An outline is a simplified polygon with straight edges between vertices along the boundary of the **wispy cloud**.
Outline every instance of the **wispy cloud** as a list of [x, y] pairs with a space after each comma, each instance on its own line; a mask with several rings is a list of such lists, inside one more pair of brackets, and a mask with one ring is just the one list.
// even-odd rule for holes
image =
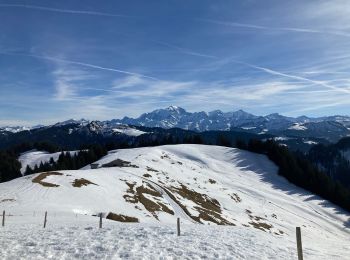
[[69, 101], [79, 99], [79, 95], [80, 85], [93, 78], [93, 76], [82, 70], [77, 69], [69, 66], [63, 66], [59, 62], [57, 65], [57, 69], [52, 73], [53, 77], [55, 91], [54, 96], [55, 101]]
[[240, 61], [234, 60], [232, 60], [232, 62], [244, 65], [267, 73], [273, 75], [280, 76], [288, 78], [302, 81], [315, 84], [330, 89], [348, 94], [350, 94], [350, 90], [346, 88], [342, 88], [331, 85], [323, 81], [315, 80], [299, 76], [283, 73], [278, 71], [263, 67], [258, 66], [248, 63]]
[[210, 55], [202, 53], [201, 53], [191, 50], [181, 47], [175, 45], [162, 41], [152, 40], [152, 42], [165, 46], [178, 51], [185, 54], [195, 56], [207, 58], [214, 59], [219, 58], [213, 55]]
[[234, 22], [230, 22], [222, 21], [207, 19], [196, 19], [200, 21], [221, 25], [234, 27], [251, 29], [269, 31], [282, 31], [300, 33], [324, 34], [329, 35], [334, 35], [346, 37], [350, 37], [350, 33], [349, 33], [345, 31], [341, 31], [332, 29], [326, 30], [322, 30], [307, 28], [285, 27], [278, 27], [266, 26], [254, 24], [250, 24]]
[[41, 6], [33, 5], [13, 4], [0, 4], [0, 8], [20, 8], [37, 10], [42, 11], [53, 12], [70, 14], [85, 15], [101, 16], [110, 17], [133, 17], [133, 16], [118, 14], [113, 14], [109, 13], [92, 11], [80, 10], [76, 10], [64, 9], [56, 8]]
[[132, 75], [147, 78], [153, 80], [159, 80], [158, 78], [142, 74], [129, 71], [106, 67], [92, 64], [78, 61], [74, 61], [60, 58], [43, 55], [29, 54], [18, 53], [0, 52], [0, 54], [7, 55], [19, 56], [30, 57], [38, 59], [48, 60], [58, 62], [62, 62], [64, 63], [77, 65], [90, 68], [107, 71], [115, 72], [123, 74]]

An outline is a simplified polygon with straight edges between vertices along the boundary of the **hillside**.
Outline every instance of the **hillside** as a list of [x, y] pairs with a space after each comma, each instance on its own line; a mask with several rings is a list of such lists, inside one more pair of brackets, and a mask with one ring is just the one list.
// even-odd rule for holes
[[[241, 255], [240, 259], [289, 259], [295, 257], [295, 226], [302, 227], [306, 259], [350, 259], [350, 248], [347, 242], [350, 232], [350, 214], [319, 198], [289, 183], [283, 178], [277, 175], [277, 167], [264, 156], [232, 148], [200, 145], [173, 145], [112, 151], [98, 162], [100, 168], [91, 170], [89, 166], [81, 170], [35, 174], [0, 184], [0, 208], [10, 213], [8, 220], [10, 227], [15, 227], [15, 231], [6, 230], [4, 241], [10, 241], [10, 237], [29, 232], [25, 225], [30, 226], [30, 232], [39, 232], [33, 226], [37, 220], [33, 215], [48, 211], [50, 216], [55, 215], [54, 232], [60, 236], [64, 236], [65, 232], [69, 232], [69, 228], [59, 228], [60, 225], [74, 226], [86, 236], [103, 236], [93, 231], [89, 234], [84, 227], [97, 226], [97, 218], [93, 216], [102, 212], [104, 217], [123, 222], [137, 222], [141, 224], [129, 224], [107, 221], [107, 237], [100, 238], [105, 241], [118, 236], [123, 244], [129, 239], [116, 231], [129, 232], [136, 246], [144, 241], [140, 233], [155, 241], [151, 242], [155, 249], [146, 245], [143, 250], [156, 257], [161, 245], [155, 242], [175, 235], [171, 231], [177, 217], [181, 217], [185, 232], [184, 239], [197, 244], [202, 240], [207, 241], [208, 254], [219, 257]], [[0, 257], [15, 255], [10, 246], [4, 243], [5, 250], [0, 253]], [[192, 247], [186, 247], [186, 243], [179, 242], [178, 246], [187, 257]], [[204, 249], [191, 251], [193, 257], [199, 257]], [[172, 243], [166, 240], [165, 247], [172, 247]], [[99, 252], [107, 257], [111, 251]], [[11, 226], [11, 223], [21, 223], [20, 227]], [[130, 252], [130, 257], [138, 257], [136, 253]], [[74, 238], [73, 245], [80, 239]], [[219, 229], [216, 224], [225, 225]], [[47, 247], [48, 253], [54, 249]]]
[[[21, 164], [21, 173], [24, 174], [27, 166], [31, 167], [33, 170], [35, 166], [39, 166], [41, 162], [42, 163], [46, 163], [49, 162], [52, 157], [53, 161], [57, 161], [59, 157], [62, 152], [51, 153], [43, 151], [32, 150], [21, 154], [18, 159], [18, 160]], [[71, 151], [69, 152], [72, 156], [77, 154], [79, 152], [77, 151]], [[68, 151], [62, 151], [65, 153]]]

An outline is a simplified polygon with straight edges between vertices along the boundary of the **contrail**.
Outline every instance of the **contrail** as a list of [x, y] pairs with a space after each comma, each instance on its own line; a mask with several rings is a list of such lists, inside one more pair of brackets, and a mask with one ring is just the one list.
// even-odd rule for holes
[[313, 84], [322, 86], [327, 88], [330, 89], [345, 93], [350, 94], [350, 90], [337, 87], [330, 85], [322, 81], [312, 80], [307, 78], [289, 74], [284, 73], [276, 71], [271, 69], [258, 66], [244, 62], [235, 60], [232, 60], [232, 62], [239, 64], [245, 65], [245, 66], [259, 70], [267, 73], [273, 75], [282, 76], [288, 78], [295, 79], [301, 81], [308, 82]]
[[159, 79], [155, 77], [149, 76], [143, 74], [122, 70], [106, 67], [96, 65], [88, 63], [85, 63], [77, 61], [68, 60], [54, 57], [38, 55], [30, 54], [26, 54], [10, 53], [0, 52], [0, 54], [6, 55], [19, 56], [30, 57], [40, 59], [55, 61], [59, 62], [63, 62], [65, 63], [79, 65], [85, 67], [108, 71], [116, 72], [124, 74], [129, 75], [137, 76], [154, 80], [159, 81]]
[[176, 46], [172, 44], [166, 42], [154, 40], [149, 40], [151, 41], [158, 44], [171, 48], [177, 50], [182, 53], [194, 56], [202, 57], [207, 58], [215, 59], [218, 57], [214, 56], [205, 54], [196, 52], [191, 50]]
[[228, 26], [237, 27], [247, 28], [251, 29], [266, 30], [273, 31], [271, 30], [280, 31], [286, 31], [304, 33], [322, 34], [333, 35], [348, 37], [350, 37], [350, 34], [346, 32], [338, 31], [331, 31], [319, 30], [307, 28], [282, 27], [271, 27], [252, 24], [239, 23], [235, 22], [229, 22], [219, 21], [208, 19], [197, 19], [195, 20], [211, 23]]
[[72, 14], [91, 15], [97, 16], [116, 17], [133, 17], [127, 15], [115, 14], [100, 12], [91, 11], [77, 10], [64, 9], [54, 8], [49, 7], [32, 5], [14, 4], [0, 4], [0, 8], [19, 8], [32, 9], [36, 10], [53, 12], [64, 13]]

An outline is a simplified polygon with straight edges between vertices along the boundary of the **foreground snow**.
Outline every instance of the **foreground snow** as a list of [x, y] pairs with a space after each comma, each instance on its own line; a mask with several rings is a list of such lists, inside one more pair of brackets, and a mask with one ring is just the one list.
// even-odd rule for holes
[[[251, 260], [276, 259], [297, 259], [294, 236], [281, 238], [264, 232], [257, 232], [253, 229], [241, 227], [209, 226], [199, 225], [182, 225], [180, 238], [176, 235], [176, 225], [127, 224], [104, 220], [102, 229], [98, 229], [98, 218], [83, 216], [79, 215], [70, 217], [52, 214], [48, 216], [48, 222], [46, 230], [42, 228], [43, 212], [36, 212], [35, 216], [28, 216], [24, 224], [19, 216], [8, 217], [8, 223], [5, 228], [1, 228], [0, 251], [0, 259], [90, 259], [247, 259]], [[350, 248], [344, 246], [343, 253], [333, 250], [331, 252], [305, 233], [303, 237], [305, 259], [348, 259], [346, 253]], [[314, 244], [315, 248], [310, 248], [310, 244]], [[332, 243], [330, 247], [336, 245]]]
[[[0, 241], [1, 250], [0, 257], [9, 259], [39, 255], [44, 259], [48, 257], [71, 259], [75, 257], [88, 258], [158, 258], [164, 256], [183, 258], [216, 258], [251, 259], [295, 259], [295, 226], [301, 226], [306, 259], [350, 259], [350, 248], [348, 241], [350, 234], [350, 215], [336, 206], [293, 185], [277, 174], [277, 167], [264, 156], [231, 148], [200, 145], [174, 145], [112, 151], [98, 162], [101, 168], [72, 171], [62, 171], [45, 175], [37, 174], [0, 184], [0, 210], [5, 209], [10, 215]], [[98, 219], [92, 216], [101, 213], [105, 217], [110, 213], [135, 220], [141, 224], [127, 224], [105, 220], [107, 226], [102, 230], [96, 230]], [[176, 238], [175, 225], [178, 216], [184, 225], [184, 237]], [[47, 230], [42, 230], [43, 211], [49, 211], [49, 224]], [[232, 225], [219, 227], [215, 224]]]

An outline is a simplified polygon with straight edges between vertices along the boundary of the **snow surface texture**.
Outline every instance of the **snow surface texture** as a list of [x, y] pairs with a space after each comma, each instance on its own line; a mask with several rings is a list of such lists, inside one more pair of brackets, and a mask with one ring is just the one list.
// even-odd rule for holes
[[[289, 183], [283, 178], [277, 175], [277, 167], [264, 156], [231, 148], [199, 145], [176, 145], [145, 148], [129, 149], [112, 151], [97, 163], [103, 168], [72, 171], [60, 171], [60, 174], [43, 176], [38, 174], [0, 184], [0, 207], [10, 214], [1, 235], [0, 246], [0, 258], [9, 259], [20, 258], [45, 259], [49, 258], [62, 259], [82, 258], [87, 259], [117, 259], [121, 258], [140, 259], [178, 258], [182, 259], [211, 258], [250, 259], [296, 259], [295, 226], [301, 226], [305, 259], [350, 259], [350, 247], [348, 240], [350, 233], [350, 214], [341, 210], [332, 204]], [[103, 230], [97, 230], [98, 218], [92, 216], [101, 212], [105, 218], [109, 212], [119, 215], [135, 218], [141, 223], [129, 224], [106, 220]], [[177, 216], [181, 218], [184, 235], [178, 238], [175, 233]], [[49, 220], [47, 230], [42, 229], [43, 216], [46, 209], [49, 213]], [[85, 185], [74, 187], [75, 182], [82, 179], [86, 180]], [[33, 183], [33, 179], [42, 176], [41, 181]], [[216, 226], [217, 222], [227, 226]]]
[[[60, 156], [61, 152], [53, 153], [49, 153], [45, 151], [42, 151], [32, 150], [21, 154], [19, 158], [18, 159], [20, 162], [22, 166], [21, 167], [21, 173], [24, 174], [27, 166], [30, 166], [33, 170], [36, 165], [39, 166], [41, 162], [44, 163], [49, 162], [52, 157], [55, 162], [56, 162]], [[78, 151], [69, 151], [72, 156], [78, 153]]]
[[[48, 215], [47, 229], [42, 229], [42, 223], [38, 222], [30, 225], [26, 223], [21, 227], [21, 222], [11, 223], [1, 230], [0, 250], [0, 258], [5, 260], [22, 259], [31, 259], [35, 260], [44, 259], [190, 259], [243, 259], [252, 260], [257, 259], [261, 260], [268, 259], [297, 259], [295, 246], [291, 240], [290, 243], [282, 242], [279, 237], [241, 227], [235, 227], [192, 225], [182, 225], [180, 238], [176, 233], [176, 225], [127, 224], [104, 220], [102, 229], [98, 229], [98, 220], [92, 217], [80, 216], [71, 219], [67, 218], [66, 222], [57, 221], [61, 216]], [[305, 259], [324, 259], [324, 249], [318, 252], [305, 248]], [[333, 258], [328, 259], [340, 259], [338, 254]], [[304, 243], [310, 242], [308, 239], [304, 239]], [[40, 221], [44, 214], [40, 214]]]
[[147, 132], [144, 132], [140, 130], [134, 128], [128, 127], [123, 127], [125, 128], [119, 127], [121, 128], [114, 128], [113, 131], [119, 133], [124, 134], [130, 136], [139, 136], [146, 133]]

